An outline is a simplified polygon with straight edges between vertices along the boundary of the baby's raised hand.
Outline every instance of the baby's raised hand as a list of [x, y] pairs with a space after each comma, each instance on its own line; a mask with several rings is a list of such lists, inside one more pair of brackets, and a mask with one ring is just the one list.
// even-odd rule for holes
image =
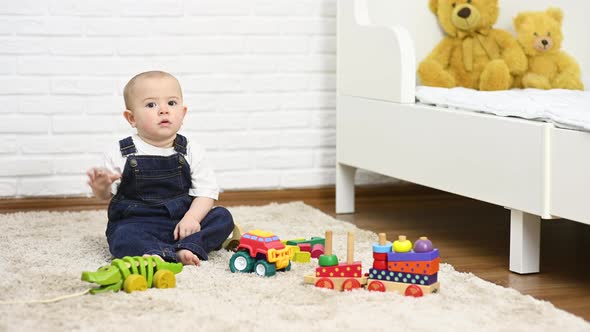
[[110, 196], [110, 187], [113, 182], [121, 178], [121, 174], [111, 172], [105, 168], [92, 168], [87, 171], [88, 179], [88, 184], [91, 188], [94, 194], [99, 198], [108, 199]]

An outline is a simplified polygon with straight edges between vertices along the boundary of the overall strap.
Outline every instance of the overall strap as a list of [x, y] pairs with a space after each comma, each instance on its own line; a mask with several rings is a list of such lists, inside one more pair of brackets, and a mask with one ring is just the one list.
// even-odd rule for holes
[[119, 141], [120, 150], [123, 157], [127, 157], [128, 155], [136, 153], [137, 151], [131, 136], [128, 137]]
[[188, 154], [187, 153], [187, 146], [188, 142], [187, 138], [179, 134], [177, 134], [174, 143], [174, 147], [175, 151], [184, 155]]

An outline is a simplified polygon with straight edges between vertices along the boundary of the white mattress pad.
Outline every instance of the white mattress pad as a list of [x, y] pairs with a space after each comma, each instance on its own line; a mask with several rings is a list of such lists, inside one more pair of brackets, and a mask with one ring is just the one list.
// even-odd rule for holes
[[422, 86], [417, 86], [416, 91], [416, 99], [421, 103], [452, 109], [456, 109], [493, 114], [498, 116], [517, 117], [554, 123], [556, 127], [586, 131], [590, 131], [590, 91], [578, 91], [557, 89], [549, 90], [527, 89], [516, 89], [500, 91], [480, 91], [463, 88], [454, 88], [450, 89]]

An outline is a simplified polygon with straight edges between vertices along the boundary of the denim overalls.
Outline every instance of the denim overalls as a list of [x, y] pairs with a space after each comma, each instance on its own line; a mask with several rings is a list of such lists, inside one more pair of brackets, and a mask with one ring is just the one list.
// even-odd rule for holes
[[122, 155], [127, 158], [118, 191], [109, 204], [106, 234], [111, 254], [117, 258], [150, 254], [158, 255], [168, 261], [177, 261], [176, 250], [188, 249], [204, 261], [208, 259], [208, 252], [218, 249], [232, 231], [234, 226], [232, 217], [228, 210], [222, 207], [215, 207], [205, 216], [201, 223], [201, 230], [179, 241], [174, 241], [173, 234], [175, 227], [189, 209], [193, 199], [188, 193], [191, 186], [191, 171], [185, 157], [187, 150], [187, 139], [178, 133], [174, 143], [175, 154], [167, 157], [150, 155], [135, 156], [137, 150], [130, 136], [119, 142]]

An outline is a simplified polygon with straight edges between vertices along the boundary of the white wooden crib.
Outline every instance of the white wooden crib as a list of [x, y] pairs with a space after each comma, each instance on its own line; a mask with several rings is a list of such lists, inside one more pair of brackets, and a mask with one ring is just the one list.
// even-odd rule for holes
[[[411, 182], [503, 206], [511, 210], [510, 270], [519, 273], [539, 273], [540, 227], [541, 219], [565, 218], [590, 224], [590, 149], [590, 133], [557, 128], [548, 123], [439, 108], [415, 103], [416, 71], [417, 65], [441, 39], [443, 34], [426, 0], [338, 0], [338, 75], [336, 212], [341, 213], [354, 213], [354, 172], [359, 168]], [[544, 10], [550, 5], [562, 8], [565, 14], [563, 30], [565, 38], [562, 48], [577, 59], [584, 75], [590, 75], [590, 17], [590, 2], [573, 0], [500, 0], [500, 18], [495, 27], [512, 31], [512, 18], [520, 11]]]

